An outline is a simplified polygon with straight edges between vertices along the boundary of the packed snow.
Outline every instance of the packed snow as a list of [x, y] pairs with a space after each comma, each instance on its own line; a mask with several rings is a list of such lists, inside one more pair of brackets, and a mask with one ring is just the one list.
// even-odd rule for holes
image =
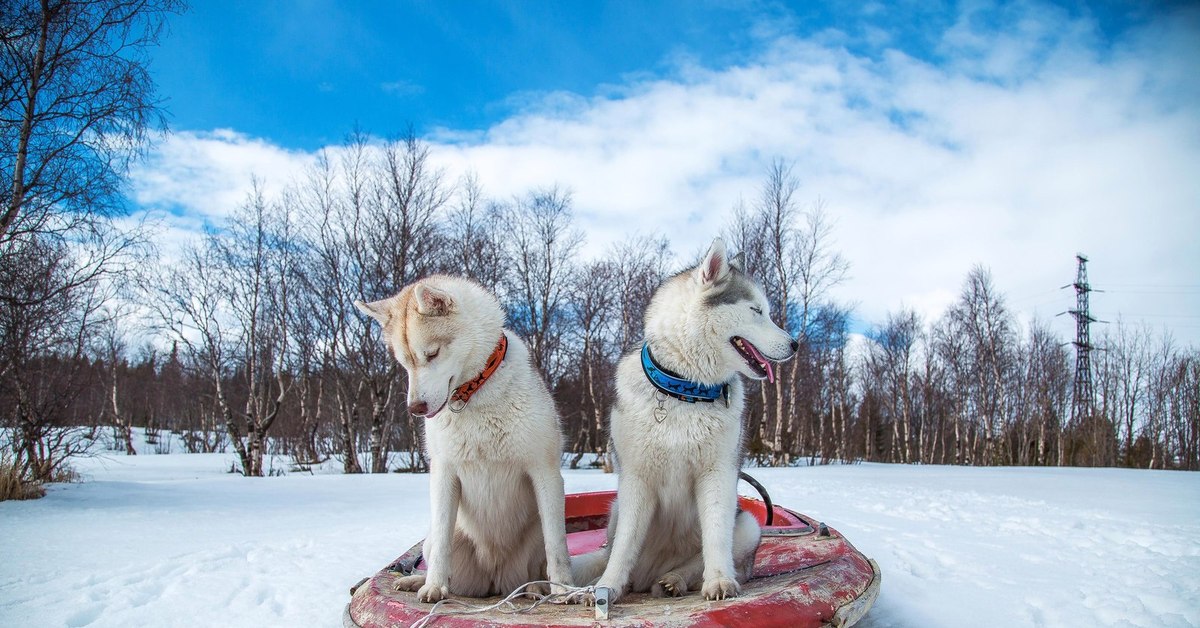
[[[429, 514], [426, 475], [341, 475], [328, 468], [267, 478], [245, 478], [228, 472], [235, 457], [229, 454], [152, 454], [153, 447], [142, 456], [107, 455], [78, 461], [85, 482], [51, 486], [43, 500], [0, 503], [0, 626], [339, 626], [349, 587], [384, 566], [426, 534]], [[1200, 626], [1200, 474], [1112, 469], [980, 468], [860, 464], [752, 470], [779, 503], [830, 524], [880, 565], [883, 575], [881, 596], [861, 626]], [[567, 492], [614, 489], [616, 477], [596, 470], [564, 470]]]

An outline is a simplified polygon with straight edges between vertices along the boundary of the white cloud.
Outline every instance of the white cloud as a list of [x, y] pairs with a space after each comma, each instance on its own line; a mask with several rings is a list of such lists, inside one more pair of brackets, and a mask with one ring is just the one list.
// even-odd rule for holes
[[183, 220], [218, 221], [231, 213], [245, 201], [256, 177], [268, 187], [285, 186], [315, 160], [313, 155], [283, 149], [263, 140], [251, 138], [232, 130], [221, 129], [210, 132], [181, 131], [166, 135], [157, 143], [148, 158], [137, 165], [131, 174], [132, 200], [145, 209], [181, 215]]
[[[636, 81], [589, 99], [571, 94], [541, 95], [523, 111], [480, 134], [445, 130], [431, 136], [435, 159], [453, 175], [472, 169], [492, 196], [505, 197], [556, 182], [573, 190], [576, 210], [594, 255], [629, 233], [664, 232], [680, 254], [696, 251], [721, 230], [738, 197], [753, 201], [766, 165], [777, 156], [794, 162], [807, 201], [823, 199], [836, 223], [837, 247], [852, 264], [851, 277], [836, 296], [859, 305], [858, 316], [872, 321], [905, 304], [933, 318], [953, 299], [972, 264], [985, 264], [1022, 316], [1051, 316], [1072, 304], [1072, 294], [1046, 291], [1073, 279], [1075, 251], [1088, 252], [1095, 285], [1193, 286], [1191, 293], [1127, 295], [1118, 290], [1093, 297], [1094, 311], [1103, 318], [1140, 313], [1153, 324], [1172, 323], [1179, 339], [1200, 345], [1200, 257], [1194, 248], [1200, 223], [1200, 80], [1191, 65], [1200, 55], [1200, 29], [1195, 11], [1162, 18], [1126, 32], [1109, 49], [1099, 50], [1096, 24], [1038, 4], [1026, 7], [1011, 30], [999, 33], [977, 25], [969, 11], [943, 36], [937, 55], [953, 61], [938, 66], [891, 49], [872, 56], [858, 56], [833, 40], [780, 38], [753, 62], [720, 70], [682, 64], [673, 78]], [[151, 207], [178, 207], [209, 217], [223, 216], [244, 198], [252, 173], [281, 186], [313, 158], [230, 132], [172, 134], [137, 175], [137, 201]], [[1060, 318], [1057, 329], [1067, 335], [1071, 327]]]

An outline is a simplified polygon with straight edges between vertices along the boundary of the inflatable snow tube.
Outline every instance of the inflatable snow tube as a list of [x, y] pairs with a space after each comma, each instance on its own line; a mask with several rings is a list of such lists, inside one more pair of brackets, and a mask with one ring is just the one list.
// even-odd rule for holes
[[[739, 496], [740, 508], [754, 514], [763, 526], [762, 541], [758, 550], [752, 579], [743, 586], [741, 597], [709, 602], [695, 592], [676, 598], [656, 598], [646, 594], [628, 594], [608, 609], [608, 620], [598, 620], [593, 609], [582, 605], [545, 604], [526, 613], [508, 614], [497, 611], [470, 615], [439, 615], [431, 625], [446, 628], [505, 626], [719, 627], [792, 628], [853, 625], [867, 613], [878, 595], [881, 578], [877, 564], [863, 555], [836, 530], [803, 515], [776, 505], [771, 508], [771, 525], [767, 525], [768, 507], [763, 501]], [[417, 601], [415, 593], [394, 591], [394, 580], [423, 568], [420, 541], [393, 563], [351, 588], [351, 600], [342, 614], [345, 628], [405, 628], [427, 618], [433, 605]], [[609, 506], [615, 495], [613, 491], [567, 494], [565, 511], [570, 553], [576, 555], [595, 550], [605, 542]]]

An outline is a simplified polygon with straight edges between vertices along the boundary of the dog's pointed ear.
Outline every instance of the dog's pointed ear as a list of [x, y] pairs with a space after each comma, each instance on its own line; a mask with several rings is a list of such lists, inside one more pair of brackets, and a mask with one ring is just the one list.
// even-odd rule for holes
[[360, 300], [355, 300], [354, 305], [365, 314], [376, 320], [382, 325], [386, 325], [390, 317], [390, 312], [396, 297], [393, 296], [388, 298], [368, 303]]
[[728, 257], [723, 240], [716, 237], [700, 264], [695, 271], [695, 277], [698, 283], [705, 287], [710, 287], [727, 276], [730, 271]]
[[745, 263], [745, 256], [744, 251], [735, 255], [730, 261], [730, 266], [734, 269], [740, 271], [744, 273], [746, 268]]
[[447, 292], [420, 282], [414, 288], [414, 296], [419, 314], [430, 316], [445, 316], [454, 311], [455, 303], [453, 296]]

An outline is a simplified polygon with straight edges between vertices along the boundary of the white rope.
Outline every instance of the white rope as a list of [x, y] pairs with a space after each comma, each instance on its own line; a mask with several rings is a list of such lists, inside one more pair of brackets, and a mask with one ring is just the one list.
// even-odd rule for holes
[[[439, 616], [448, 615], [468, 615], [496, 611], [507, 614], [526, 613], [546, 603], [577, 603], [582, 601], [585, 595], [594, 593], [595, 586], [574, 587], [546, 580], [530, 581], [519, 586], [505, 598], [495, 603], [487, 605], [479, 605], [452, 598], [446, 598], [434, 604], [426, 616], [412, 624], [410, 628], [426, 628]], [[543, 584], [561, 587], [567, 591], [561, 593], [542, 594], [527, 590], [530, 585]], [[526, 598], [534, 600], [528, 605], [520, 605], [515, 602], [522, 598]], [[447, 609], [442, 606], [456, 605], [464, 608]]]

